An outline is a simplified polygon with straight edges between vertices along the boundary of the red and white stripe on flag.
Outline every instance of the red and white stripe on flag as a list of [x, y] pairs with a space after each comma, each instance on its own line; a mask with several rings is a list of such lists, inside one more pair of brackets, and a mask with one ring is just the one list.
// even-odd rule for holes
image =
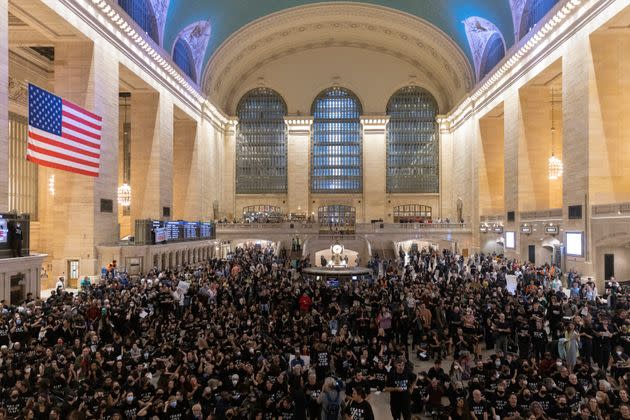
[[102, 131], [102, 118], [76, 105], [38, 87], [29, 84], [29, 125], [27, 155], [27, 160], [44, 166], [95, 177], [99, 177], [101, 139]]

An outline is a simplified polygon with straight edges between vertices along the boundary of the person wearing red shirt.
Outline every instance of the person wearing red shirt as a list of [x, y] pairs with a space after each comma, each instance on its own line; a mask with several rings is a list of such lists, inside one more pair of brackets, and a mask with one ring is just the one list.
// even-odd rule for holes
[[310, 311], [310, 310], [312, 303], [312, 299], [305, 293], [303, 293], [299, 299], [299, 305], [300, 311], [305, 313]]

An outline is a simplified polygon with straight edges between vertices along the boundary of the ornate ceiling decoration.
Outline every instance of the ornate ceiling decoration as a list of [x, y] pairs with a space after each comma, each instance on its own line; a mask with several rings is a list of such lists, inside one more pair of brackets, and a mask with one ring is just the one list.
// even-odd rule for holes
[[228, 38], [212, 56], [200, 83], [208, 96], [220, 107], [227, 110], [233, 96], [244, 80], [267, 63], [305, 50], [335, 46], [360, 48], [393, 56], [414, 66], [424, 78], [438, 88], [434, 93], [443, 106], [449, 108], [458, 102], [474, 85], [474, 75], [466, 56], [450, 37], [429, 22], [403, 12], [381, 6], [347, 3], [333, 4], [327, 3], [304, 6], [279, 12], [260, 19], [246, 26]]

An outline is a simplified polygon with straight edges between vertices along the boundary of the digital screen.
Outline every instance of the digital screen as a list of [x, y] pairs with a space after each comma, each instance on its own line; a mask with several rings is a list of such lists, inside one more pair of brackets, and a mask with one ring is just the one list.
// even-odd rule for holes
[[166, 240], [169, 241], [176, 241], [182, 239], [180, 231], [180, 228], [181, 222], [174, 221], [170, 221], [165, 223], [166, 224], [165, 229], [166, 227]]
[[198, 237], [198, 222], [185, 222], [184, 227], [184, 238], [187, 239], [197, 239]]
[[505, 247], [510, 249], [514, 249], [515, 247], [515, 232], [511, 231], [506, 231], [505, 236]]
[[327, 280], [327, 285], [332, 288], [339, 288], [340, 284], [339, 280], [334, 278], [331, 278]]
[[8, 241], [8, 220], [1, 218], [0, 219], [0, 243], [7, 243]]
[[580, 257], [583, 256], [583, 232], [566, 232], [566, 254], [570, 256], [576, 256]]
[[206, 223], [202, 222], [201, 224], [200, 222], [200, 238], [212, 238], [213, 236], [213, 225], [210, 223]]

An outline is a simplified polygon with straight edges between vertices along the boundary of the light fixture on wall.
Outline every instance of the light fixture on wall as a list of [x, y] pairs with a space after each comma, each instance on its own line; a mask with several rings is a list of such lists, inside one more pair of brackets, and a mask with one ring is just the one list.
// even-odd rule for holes
[[50, 176], [48, 182], [48, 189], [51, 195], [55, 196], [55, 175], [53, 174], [51, 175]]
[[552, 151], [551, 156], [548, 161], [548, 176], [549, 180], [556, 180], [560, 178], [563, 174], [563, 162], [554, 155], [555, 124], [554, 107], [554, 90], [555, 89], [551, 88], [551, 145]]

